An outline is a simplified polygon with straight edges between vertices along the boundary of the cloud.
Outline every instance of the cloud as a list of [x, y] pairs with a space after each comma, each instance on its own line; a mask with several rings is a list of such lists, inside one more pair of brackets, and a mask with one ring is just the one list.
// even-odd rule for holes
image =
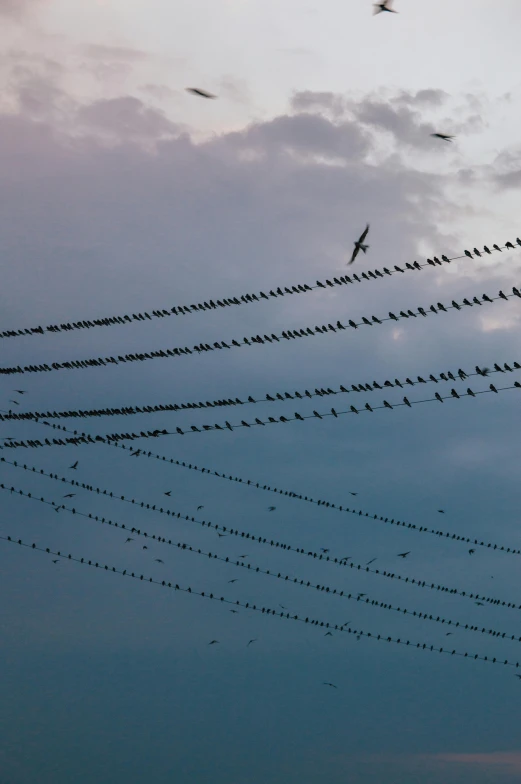
[[18, 19], [28, 12], [34, 9], [42, 4], [42, 0], [0, 0], [0, 16], [3, 15], [9, 17]]
[[514, 751], [512, 752], [467, 753], [451, 753], [430, 755], [426, 758], [435, 764], [468, 766], [473, 767], [484, 768], [496, 771], [498, 773], [516, 773], [521, 774], [521, 751]]
[[79, 109], [76, 119], [80, 126], [107, 133], [119, 139], [130, 138], [150, 139], [156, 141], [161, 137], [173, 135], [179, 133], [179, 126], [170, 121], [162, 111], [148, 106], [135, 97], [128, 96], [119, 98], [98, 100]]
[[90, 44], [83, 48], [84, 54], [96, 60], [102, 59], [105, 60], [115, 60], [127, 62], [129, 61], [133, 62], [146, 60], [149, 56], [146, 52], [135, 48], [128, 47], [114, 46], [95, 44]]

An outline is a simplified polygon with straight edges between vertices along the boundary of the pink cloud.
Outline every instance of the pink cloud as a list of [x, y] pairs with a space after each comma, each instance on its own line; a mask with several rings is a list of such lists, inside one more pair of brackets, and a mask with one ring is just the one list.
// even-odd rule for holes
[[521, 751], [511, 751], [509, 752], [471, 753], [445, 753], [430, 755], [422, 758], [431, 762], [451, 765], [455, 764], [481, 767], [494, 769], [498, 772], [513, 773], [517, 773], [521, 774]]

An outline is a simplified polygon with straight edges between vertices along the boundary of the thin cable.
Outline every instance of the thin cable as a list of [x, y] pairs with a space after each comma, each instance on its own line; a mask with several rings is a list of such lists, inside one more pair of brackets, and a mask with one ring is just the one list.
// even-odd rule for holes
[[[215, 341], [212, 346], [208, 343], [202, 343], [194, 346], [193, 351], [187, 347], [183, 348], [164, 349], [143, 353], [130, 353], [116, 357], [94, 358], [83, 360], [73, 360], [60, 363], [33, 365], [0, 368], [0, 374], [9, 375], [57, 371], [64, 369], [83, 369], [153, 359], [163, 359], [190, 355], [194, 352], [198, 354], [210, 351], [235, 348], [260, 344], [278, 342], [282, 339], [288, 340], [333, 332], [357, 329], [361, 326], [374, 326], [389, 321], [398, 321], [409, 318], [426, 317], [432, 312], [433, 314], [446, 313], [450, 310], [461, 311], [461, 306], [454, 299], [451, 305], [446, 306], [439, 302], [427, 308], [420, 307], [416, 310], [400, 311], [399, 317], [389, 311], [389, 316], [380, 318], [372, 315], [370, 319], [364, 316], [360, 322], [349, 320], [347, 327], [338, 320], [335, 327], [330, 323], [321, 327], [316, 326], [284, 331], [278, 336], [273, 333], [269, 336], [264, 334], [264, 339], [259, 335], [240, 340], [232, 339], [229, 346], [225, 341]], [[466, 297], [462, 303], [468, 307], [473, 307], [473, 303], [480, 306], [500, 300], [508, 301], [511, 297], [521, 297], [521, 292], [513, 286], [513, 294], [505, 295], [501, 290], [496, 298], [485, 294], [480, 299], [475, 295], [471, 301]]]
[[99, 409], [52, 411], [42, 412], [38, 411], [18, 412], [11, 411], [6, 415], [0, 415], [0, 421], [29, 421], [39, 419], [63, 419], [114, 416], [128, 416], [164, 412], [178, 412], [188, 410], [225, 407], [281, 401], [309, 399], [340, 394], [350, 394], [396, 387], [416, 386], [423, 384], [446, 382], [450, 380], [455, 382], [478, 376], [485, 377], [492, 374], [521, 370], [521, 364], [515, 361], [510, 365], [504, 362], [503, 369], [498, 363], [494, 363], [494, 370], [486, 369], [486, 373], [476, 366], [476, 372], [465, 371], [460, 368], [454, 373], [450, 371], [440, 373], [438, 377], [432, 373], [425, 378], [418, 375], [415, 382], [408, 377], [401, 381], [395, 378], [394, 383], [388, 380], [381, 384], [375, 381], [356, 385], [351, 383], [351, 390], [342, 384], [336, 391], [330, 387], [315, 388], [314, 393], [307, 390], [296, 391], [292, 394], [277, 392], [269, 393], [263, 398], [254, 399], [251, 395], [245, 400], [235, 397], [203, 402], [172, 403], [138, 406], [129, 406], [107, 407]]
[[[301, 284], [285, 286], [283, 291], [281, 287], [270, 290], [268, 295], [261, 291], [258, 295], [254, 294], [248, 294], [214, 300], [210, 299], [201, 303], [195, 304], [156, 309], [151, 311], [152, 315], [147, 312], [121, 316], [115, 315], [99, 319], [85, 320], [57, 325], [42, 326], [12, 330], [7, 330], [0, 332], [0, 338], [9, 338], [37, 334], [66, 332], [103, 326], [124, 325], [135, 322], [171, 316], [186, 315], [208, 310], [214, 310], [218, 307], [238, 306], [293, 294], [307, 293], [315, 290], [362, 282], [358, 275], [354, 274], [351, 277], [347, 275], [322, 282], [317, 280], [315, 285]], [[406, 271], [395, 264], [394, 272], [384, 267], [382, 271], [378, 270], [362, 272], [360, 277], [367, 281], [375, 280]], [[428, 258], [425, 264], [420, 264], [416, 261], [405, 265], [408, 271], [420, 270], [427, 267], [434, 267], [443, 263], [435, 256], [433, 260]], [[443, 254], [442, 259], [446, 264], [456, 259], [474, 258], [469, 251], [465, 250], [464, 255], [449, 258]], [[516, 249], [510, 241], [503, 248], [508, 249]], [[493, 250], [498, 251], [503, 249], [494, 244]], [[521, 246], [519, 238], [515, 241]], [[492, 253], [487, 248], [485, 252]]]
[[[76, 487], [122, 502], [126, 503], [173, 518], [181, 519], [187, 522], [218, 531], [226, 532], [226, 536], [232, 535], [258, 543], [296, 553], [303, 556], [316, 559], [342, 567], [401, 581], [423, 588], [427, 588], [495, 605], [516, 609], [521, 609], [521, 605], [475, 594], [433, 583], [397, 575], [393, 572], [382, 571], [353, 562], [351, 558], [339, 558], [297, 547], [261, 537], [257, 537], [251, 533], [221, 526], [207, 521], [202, 521], [174, 510], [159, 508], [154, 504], [138, 501], [120, 496], [111, 491], [48, 473], [43, 470], [9, 461], [4, 458], [0, 458], [0, 463], [5, 463], [17, 468]], [[69, 512], [99, 521], [99, 517], [78, 512], [75, 508], [70, 508], [60, 505]], [[0, 489], [10, 493], [17, 492], [29, 498], [34, 497], [29, 493], [27, 494], [1, 484]], [[41, 498], [36, 500], [55, 506], [55, 502], [48, 502]], [[100, 519], [102, 523], [114, 524], [104, 517]], [[130, 530], [141, 535], [141, 530], [134, 527]], [[353, 509], [345, 511], [357, 514]], [[144, 531], [143, 535], [147, 538], [148, 534]], [[119, 527], [125, 528], [124, 524]], [[153, 539], [157, 538], [152, 534]]]
[[[505, 639], [516, 642], [521, 642], [521, 638], [491, 629], [471, 625], [423, 612], [406, 610], [406, 608], [394, 607], [389, 603], [369, 598], [363, 598], [365, 594], [356, 595], [342, 591], [325, 584], [314, 584], [292, 575], [286, 575], [269, 571], [260, 567], [252, 567], [244, 562], [239, 560], [235, 562], [228, 557], [224, 557], [197, 549], [181, 542], [176, 543], [154, 534], [150, 538], [160, 543], [175, 547], [184, 552], [189, 552], [238, 567], [263, 576], [268, 576], [306, 588], [348, 600], [358, 602], [370, 607], [374, 607], [432, 622]], [[53, 507], [57, 511], [62, 509], [74, 515], [78, 515], [93, 520], [92, 516], [61, 504], [57, 506], [54, 501], [50, 502], [43, 498], [37, 498], [20, 489], [10, 488], [9, 492], [14, 492], [19, 496], [25, 497]], [[135, 528], [126, 529], [124, 524], [103, 518], [103, 523], [116, 527], [145, 538], [149, 538], [147, 533]], [[101, 522], [95, 517], [96, 522]]]
[[9, 536], [0, 536], [1, 540], [10, 543], [55, 556], [62, 559], [111, 572], [149, 583], [197, 596], [257, 612], [322, 628], [330, 629], [374, 640], [412, 647], [418, 650], [423, 650], [482, 661], [492, 664], [500, 664], [518, 669], [519, 663], [506, 660], [500, 661], [495, 657], [491, 658], [477, 654], [464, 653], [419, 643], [412, 643], [408, 640], [394, 639], [389, 636], [377, 635], [360, 630], [355, 630], [319, 620], [301, 617], [279, 612], [273, 609], [232, 600], [201, 591], [164, 581], [155, 580], [151, 577], [147, 578], [142, 574], [138, 575], [133, 572], [123, 571], [84, 558], [80, 559], [71, 555], [62, 555], [60, 551], [56, 552], [48, 548], [39, 547], [34, 542], [30, 545], [25, 543], [20, 539], [16, 540]]

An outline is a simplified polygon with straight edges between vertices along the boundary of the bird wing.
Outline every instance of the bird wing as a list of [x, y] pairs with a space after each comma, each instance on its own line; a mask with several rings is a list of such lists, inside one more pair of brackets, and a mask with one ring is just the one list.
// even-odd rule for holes
[[351, 265], [355, 260], [359, 252], [359, 247], [355, 243], [355, 247], [353, 251], [352, 256], [349, 262], [348, 261], [348, 265]]
[[367, 224], [366, 228], [360, 237], [359, 242], [362, 243], [365, 239], [366, 238], [369, 231], [370, 226], [371, 225]]

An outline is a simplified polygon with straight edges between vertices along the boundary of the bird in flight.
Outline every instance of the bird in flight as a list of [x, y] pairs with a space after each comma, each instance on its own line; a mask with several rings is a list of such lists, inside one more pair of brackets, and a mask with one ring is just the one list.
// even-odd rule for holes
[[53, 560], [53, 563], [56, 564], [59, 562], [59, 559], [55, 559], [57, 560]]
[[374, 15], [385, 12], [399, 13], [388, 6], [392, 5], [392, 0], [382, 0], [384, 1], [374, 4]]
[[521, 675], [517, 674], [516, 673], [516, 678], [517, 676], [520, 680], [521, 679]]
[[203, 97], [209, 99], [215, 99], [217, 96], [205, 91], [198, 88], [186, 88], [186, 91], [198, 96]]
[[238, 579], [239, 578], [235, 578], [233, 579], [228, 581], [229, 584], [235, 583]]
[[70, 498], [75, 497], [75, 493], [69, 493], [71, 494], [67, 494], [62, 497], [66, 498]]
[[204, 506], [203, 505], [199, 505], [197, 508], [197, 512], [198, 511], [204, 508]]
[[407, 552], [399, 554], [398, 553], [398, 557], [401, 557], [405, 559], [410, 553], [410, 551], [407, 551]]
[[480, 606], [484, 606], [484, 603], [478, 601], [474, 603], [477, 605]]
[[351, 492], [350, 490], [350, 494], [353, 496], [357, 496], [358, 494], [358, 492]]
[[331, 683], [327, 682], [323, 682], [323, 686], [324, 685], [337, 689], [338, 687], [335, 685]]
[[168, 491], [164, 493], [164, 495], [170, 497], [171, 495], [171, 491]]
[[28, 392], [24, 390], [13, 390], [16, 392], [21, 395], [25, 394]]
[[444, 134], [438, 133], [432, 133], [431, 136], [435, 138], [440, 138], [438, 139], [444, 140], [448, 142], [452, 142], [452, 141], [455, 137], [451, 135]]
[[251, 639], [248, 643], [246, 647], [250, 647], [248, 646], [250, 645], [256, 641], [257, 641], [256, 637], [255, 639]]
[[272, 512], [276, 510], [276, 507], [272, 506], [270, 506], [269, 508], [268, 506], [268, 511]]
[[377, 558], [374, 558], [372, 559], [366, 564], [367, 566], [371, 564], [377, 560]]
[[125, 542], [126, 543], [133, 541], [134, 541], [134, 539], [130, 537], [128, 537]]
[[17, 405], [19, 405], [19, 402], [13, 399], [10, 399], [9, 402], [11, 402]]
[[331, 551], [327, 548], [320, 548], [323, 553], [327, 554], [327, 553]]
[[366, 593], [359, 593], [358, 596], [358, 598], [361, 598], [367, 595]]
[[148, 549], [148, 548], [145, 544], [142, 549], [144, 549], [142, 550]]
[[470, 555], [471, 553], [471, 555], [475, 553], [475, 549], [469, 549], [470, 550], [468, 551]]
[[437, 513], [445, 514], [445, 511], [441, 509], [437, 510], [439, 512]]
[[76, 470], [78, 465], [78, 461], [77, 460], [74, 464], [69, 467], [70, 469], [75, 470]]
[[279, 605], [283, 610], [287, 610], [288, 609], [284, 606], [280, 604]]
[[155, 561], [161, 564], [164, 564], [164, 561], [158, 558], [156, 558]]
[[351, 259], [348, 263], [349, 266], [354, 262], [361, 249], [365, 255], [369, 246], [364, 243], [364, 239], [365, 240], [369, 231], [369, 224], [367, 224], [366, 228], [358, 240], [354, 242], [355, 247], [353, 251]]
[[333, 636], [331, 632], [329, 631], [323, 636]]
[[451, 632], [449, 632], [445, 635], [448, 636], [453, 635], [453, 633]]
[[239, 555], [239, 558], [244, 558], [248, 557], [248, 554], [242, 554], [244, 555]]
[[221, 534], [219, 533], [217, 534], [219, 538], [227, 537], [226, 536], [225, 534]]
[[229, 611], [234, 614], [238, 614], [238, 611], [233, 609]]
[[219, 641], [215, 640], [212, 640], [209, 644], [209, 645], [218, 644], [219, 644]]

